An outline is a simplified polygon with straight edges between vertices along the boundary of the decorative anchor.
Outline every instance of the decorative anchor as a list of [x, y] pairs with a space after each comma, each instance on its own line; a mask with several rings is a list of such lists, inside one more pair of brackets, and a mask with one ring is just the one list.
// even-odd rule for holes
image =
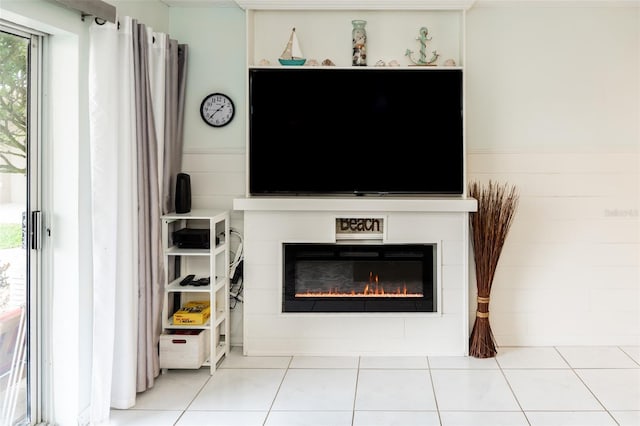
[[436, 65], [436, 62], [440, 55], [436, 50], [432, 51], [432, 56], [428, 61], [426, 58], [426, 45], [428, 41], [431, 41], [431, 37], [428, 36], [428, 31], [427, 27], [422, 27], [419, 32], [420, 36], [415, 39], [420, 42], [420, 56], [417, 61], [412, 57], [413, 51], [409, 49], [406, 50], [405, 54], [410, 60], [413, 64], [421, 66], [432, 66]]

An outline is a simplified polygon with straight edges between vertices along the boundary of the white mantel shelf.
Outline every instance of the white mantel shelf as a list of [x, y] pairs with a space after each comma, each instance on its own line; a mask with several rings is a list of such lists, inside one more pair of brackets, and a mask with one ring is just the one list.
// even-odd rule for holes
[[253, 197], [234, 199], [233, 204], [234, 210], [245, 211], [352, 211], [381, 212], [472, 212], [477, 211], [477, 200], [473, 198], [461, 197], [421, 198], [401, 197], [371, 197], [366, 196], [353, 198], [333, 198], [281, 197], [277, 198], [265, 197]]

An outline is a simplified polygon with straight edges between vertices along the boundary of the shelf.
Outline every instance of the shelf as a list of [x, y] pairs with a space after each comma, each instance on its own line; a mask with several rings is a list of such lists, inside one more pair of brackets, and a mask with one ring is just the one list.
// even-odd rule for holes
[[[163, 300], [163, 330], [209, 330], [210, 339], [206, 347], [205, 365], [209, 366], [212, 374], [217, 367], [217, 362], [210, 363], [211, 359], [217, 360], [228, 352], [228, 348], [224, 345], [220, 348], [217, 342], [224, 341], [229, 334], [229, 283], [230, 247], [228, 242], [230, 233], [229, 212], [218, 210], [194, 210], [185, 214], [170, 214], [162, 216], [162, 239], [165, 280]], [[204, 325], [189, 325], [173, 324], [173, 315], [169, 315], [188, 302], [207, 300], [214, 312]], [[172, 243], [172, 233], [186, 228], [208, 229], [210, 249], [179, 248]], [[211, 280], [209, 285], [203, 286], [186, 285], [181, 287], [180, 283], [188, 274], [194, 274], [196, 280], [207, 276]], [[159, 353], [162, 361], [163, 352]], [[170, 359], [167, 352], [164, 356]], [[219, 243], [215, 244], [217, 238]]]
[[[454, 1], [435, 2], [423, 1], [401, 2], [367, 2], [365, 8], [361, 4], [355, 7], [353, 2], [322, 1], [308, 2], [273, 2], [273, 7], [248, 5], [247, 20], [247, 63], [249, 67], [259, 67], [263, 60], [269, 61], [267, 68], [297, 68], [348, 69], [357, 72], [366, 72], [373, 69], [431, 70], [455, 68], [460, 70], [464, 65], [464, 15], [470, 1]], [[283, 67], [279, 65], [278, 60], [294, 26], [302, 53], [308, 62], [313, 59], [320, 63], [329, 58], [337, 66], [301, 66]], [[355, 19], [366, 21], [367, 43], [367, 66], [352, 66], [353, 52], [351, 41], [352, 23]], [[436, 51], [439, 56], [435, 66], [414, 66], [422, 46], [418, 39], [422, 27], [428, 28], [428, 39], [424, 48], [428, 59]], [[396, 61], [400, 67], [380, 66], [374, 65], [379, 61], [386, 63]], [[311, 13], [304, 9], [312, 6], [320, 8]], [[446, 60], [453, 60], [456, 66], [445, 66]], [[407, 56], [407, 50], [414, 53]]]
[[171, 256], [208, 256], [212, 253], [210, 249], [195, 249], [179, 248], [174, 246], [169, 248], [165, 252], [165, 254]]
[[187, 325], [173, 324], [173, 317], [172, 317], [168, 320], [168, 324], [165, 327], [165, 329], [209, 329], [211, 328], [210, 321], [207, 321], [205, 324], [201, 325]]
[[222, 342], [215, 348], [215, 355], [216, 363], [222, 359], [226, 352], [226, 343]]
[[194, 286], [190, 285], [182, 286], [178, 282], [182, 279], [178, 279], [173, 282], [166, 287], [166, 291], [171, 292], [205, 292], [207, 293], [211, 291], [211, 285], [203, 286]]
[[235, 210], [254, 211], [357, 211], [380, 212], [396, 211], [407, 212], [468, 212], [477, 210], [477, 199], [459, 196], [445, 197], [397, 197], [375, 196], [364, 196], [353, 198], [317, 197], [313, 198], [289, 197], [253, 197], [234, 199], [233, 205]]
[[184, 219], [191, 220], [197, 219], [202, 220], [212, 220], [217, 221], [218, 218], [228, 214], [228, 211], [224, 210], [213, 210], [199, 209], [195, 209], [187, 213], [182, 214], [172, 213], [165, 215], [163, 215], [162, 219], [172, 221]]
[[250, 69], [289, 69], [293, 70], [298, 69], [309, 69], [344, 70], [348, 70], [356, 72], [365, 72], [373, 70], [404, 70], [427, 71], [434, 71], [446, 69], [449, 70], [463, 70], [463, 67], [459, 66], [415, 66], [411, 65], [395, 66], [377, 66], [373, 65], [369, 66], [328, 66], [324, 65], [312, 66], [307, 65], [297, 66], [284, 66], [277, 64], [272, 65], [259, 65], [249, 66]]
[[215, 327], [219, 326], [222, 322], [226, 320], [227, 319], [223, 316], [224, 312], [220, 313], [220, 312], [215, 313], [220, 316], [215, 319], [214, 323], [214, 327]]
[[228, 284], [228, 280], [226, 278], [219, 281], [219, 282], [215, 284], [214, 291], [215, 292], [217, 292], [222, 289]]

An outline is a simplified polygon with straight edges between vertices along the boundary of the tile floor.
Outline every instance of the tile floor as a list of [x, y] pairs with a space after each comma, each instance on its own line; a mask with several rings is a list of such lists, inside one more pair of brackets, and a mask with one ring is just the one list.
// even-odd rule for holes
[[170, 370], [159, 377], [153, 389], [138, 395], [136, 406], [128, 410], [111, 410], [111, 425], [212, 425], [308, 425], [312, 426], [443, 425], [495, 426], [542, 425], [575, 426], [606, 425], [640, 425], [640, 346], [612, 347], [501, 347], [496, 358], [484, 359], [452, 357], [243, 357], [240, 348], [234, 348], [213, 376], [207, 367], [199, 370]]

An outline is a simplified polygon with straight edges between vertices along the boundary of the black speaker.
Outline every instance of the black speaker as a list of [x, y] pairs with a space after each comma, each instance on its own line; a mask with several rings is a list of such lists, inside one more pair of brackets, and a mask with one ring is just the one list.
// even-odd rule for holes
[[190, 175], [183, 173], [178, 173], [176, 179], [175, 204], [175, 213], [187, 213], [191, 211], [191, 196]]

